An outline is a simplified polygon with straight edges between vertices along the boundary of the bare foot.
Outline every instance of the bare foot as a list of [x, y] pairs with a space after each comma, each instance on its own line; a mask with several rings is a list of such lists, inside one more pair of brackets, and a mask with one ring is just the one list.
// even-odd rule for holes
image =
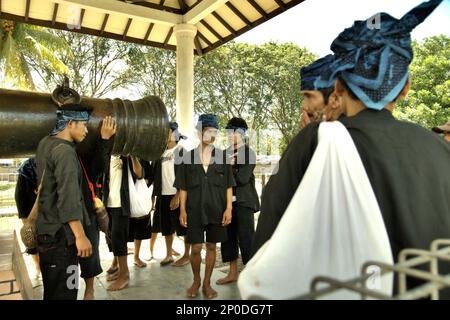
[[85, 291], [84, 298], [84, 300], [95, 300], [94, 291]]
[[190, 263], [190, 261], [189, 257], [187, 257], [183, 256], [183, 257], [179, 259], [172, 264], [172, 266], [177, 267], [181, 267], [186, 265]]
[[128, 285], [129, 281], [129, 276], [122, 276], [124, 277], [120, 277], [107, 288], [108, 291], [118, 291], [123, 289]]
[[155, 258], [152, 256], [150, 258], [144, 259], [147, 261], [151, 261]]
[[189, 289], [187, 289], [186, 293], [187, 297], [192, 298], [193, 298], [197, 297], [199, 288], [200, 288], [200, 283], [197, 283], [195, 281]]
[[134, 265], [138, 267], [139, 268], [143, 268], [147, 266], [147, 264], [143, 262], [143, 261], [139, 259], [135, 259], [134, 261]]
[[113, 274], [117, 272], [118, 271], [118, 267], [116, 265], [115, 267], [111, 266], [106, 272], [108, 273], [106, 274]]
[[115, 273], [111, 274], [108, 274], [106, 278], [106, 279], [108, 282], [117, 280], [119, 277], [120, 273], [118, 269], [117, 269]]
[[163, 260], [160, 262], [161, 266], [163, 266], [173, 263], [174, 261], [173, 257], [169, 256], [170, 257], [167, 257]]
[[223, 285], [232, 283], [237, 281], [237, 276], [227, 275], [227, 276], [216, 281], [216, 284], [219, 285]]
[[202, 291], [204, 296], [208, 299], [212, 299], [216, 297], [217, 297], [218, 293], [210, 286], [203, 286]]

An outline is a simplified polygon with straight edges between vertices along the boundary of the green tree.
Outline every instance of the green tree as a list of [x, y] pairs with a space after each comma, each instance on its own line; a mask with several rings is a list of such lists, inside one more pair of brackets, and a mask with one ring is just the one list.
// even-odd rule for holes
[[272, 101], [271, 90], [266, 91], [262, 82], [261, 73], [263, 69], [258, 63], [259, 56], [257, 46], [240, 43], [231, 43], [213, 51], [202, 57], [197, 58], [195, 70], [195, 105], [197, 113], [212, 113], [217, 114], [221, 124], [224, 125], [228, 119], [234, 116], [241, 117], [248, 121], [250, 127], [256, 130], [265, 127], [270, 104]]
[[288, 43], [284, 44], [269, 43], [261, 46], [261, 51], [259, 65], [265, 66], [264, 68], [263, 79], [265, 83], [266, 90], [272, 89], [272, 102], [269, 115], [272, 123], [281, 133], [281, 137], [280, 152], [284, 150], [300, 129], [299, 126], [301, 110], [302, 96], [300, 92], [300, 78], [299, 73], [300, 69], [314, 61], [317, 57], [306, 49], [298, 47], [297, 45]]
[[0, 73], [2, 76], [0, 85], [31, 89], [35, 89], [35, 85], [30, 68], [30, 64], [47, 64], [58, 74], [66, 73], [68, 69], [65, 64], [54, 55], [55, 52], [65, 52], [70, 56], [70, 50], [66, 42], [47, 29], [22, 23], [17, 23], [10, 21], [0, 20]]
[[260, 46], [232, 42], [196, 60], [195, 101], [195, 107], [198, 112], [209, 112], [217, 114], [222, 125], [233, 116], [241, 117], [247, 120], [252, 129], [278, 129], [282, 135], [281, 152], [298, 131], [301, 104], [299, 70], [314, 60], [315, 56], [306, 49], [297, 46], [293, 44], [284, 44], [270, 43]]
[[[121, 89], [126, 89], [131, 83], [130, 79], [132, 75], [130, 67], [127, 62], [129, 53], [132, 45], [125, 42], [64, 31], [54, 31], [58, 37], [70, 45], [71, 52], [57, 52], [56, 55], [68, 68], [67, 72], [70, 80], [70, 86], [82, 95], [92, 97], [103, 97], [114, 90]], [[43, 89], [47, 91], [52, 91], [57, 85], [61, 83], [62, 78], [60, 74], [55, 72], [54, 68], [49, 64], [36, 61], [32, 65], [33, 70], [39, 75], [42, 80]]]
[[169, 115], [169, 119], [175, 119], [176, 113], [176, 56], [175, 52], [157, 48], [132, 45], [128, 55], [127, 62], [130, 66], [132, 75], [129, 80], [135, 84], [134, 89], [142, 96], [155, 95], [161, 98], [165, 105]]
[[393, 114], [400, 119], [414, 122], [426, 128], [431, 128], [437, 125], [444, 123], [450, 119], [450, 37], [443, 35], [427, 38], [420, 42], [413, 42], [414, 56], [410, 69], [412, 79], [412, 83], [410, 91], [405, 99], [399, 103]]

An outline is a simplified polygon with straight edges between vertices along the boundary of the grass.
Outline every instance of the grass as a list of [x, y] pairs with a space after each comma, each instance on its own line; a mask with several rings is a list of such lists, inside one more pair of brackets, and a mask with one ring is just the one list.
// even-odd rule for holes
[[14, 183], [1, 183], [0, 186], [0, 191], [4, 191], [14, 188], [16, 184]]

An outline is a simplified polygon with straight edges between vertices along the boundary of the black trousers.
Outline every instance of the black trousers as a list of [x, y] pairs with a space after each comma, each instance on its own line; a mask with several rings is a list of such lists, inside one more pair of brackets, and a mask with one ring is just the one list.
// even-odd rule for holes
[[245, 264], [251, 259], [251, 249], [253, 236], [255, 231], [254, 220], [254, 213], [252, 209], [233, 204], [232, 220], [231, 224], [227, 227], [228, 241], [221, 243], [221, 253], [223, 262], [229, 262], [237, 259], [239, 254], [239, 247], [240, 249], [243, 263]]
[[79, 261], [75, 244], [68, 246], [63, 228], [61, 228], [54, 237], [47, 235], [42, 235], [38, 236], [38, 249], [40, 260], [40, 266], [42, 275], [44, 291], [43, 300], [77, 300], [79, 275], [78, 266]]
[[129, 235], [129, 229], [130, 217], [123, 215], [122, 208], [107, 208], [108, 213], [110, 214], [111, 234], [111, 247], [113, 254], [118, 257], [123, 256], [127, 256], [128, 252], [127, 246]]
[[169, 236], [176, 232], [178, 236], [186, 236], [187, 232], [187, 228], [181, 226], [179, 219], [180, 215], [180, 209], [170, 210], [170, 203], [174, 195], [163, 195], [157, 196], [156, 205], [156, 209], [154, 214], [153, 219], [152, 233], [157, 233], [161, 232], [163, 236]]
[[90, 217], [91, 225], [87, 226], [83, 224], [85, 234], [90, 241], [92, 246], [92, 256], [85, 258], [80, 258], [79, 260], [81, 272], [81, 277], [85, 279], [94, 277], [102, 273], [102, 269], [100, 261], [99, 248], [99, 234], [96, 216], [92, 215]]

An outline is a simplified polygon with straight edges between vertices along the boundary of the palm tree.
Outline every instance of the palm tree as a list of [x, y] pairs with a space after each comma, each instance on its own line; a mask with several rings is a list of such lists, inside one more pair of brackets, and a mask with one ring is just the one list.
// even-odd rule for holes
[[51, 30], [31, 25], [4, 20], [0, 20], [0, 86], [10, 86], [28, 89], [35, 89], [35, 86], [30, 68], [30, 63], [47, 65], [60, 74], [68, 72], [68, 68], [58, 59], [54, 53], [64, 51], [70, 52], [70, 47], [63, 39], [54, 35]]

